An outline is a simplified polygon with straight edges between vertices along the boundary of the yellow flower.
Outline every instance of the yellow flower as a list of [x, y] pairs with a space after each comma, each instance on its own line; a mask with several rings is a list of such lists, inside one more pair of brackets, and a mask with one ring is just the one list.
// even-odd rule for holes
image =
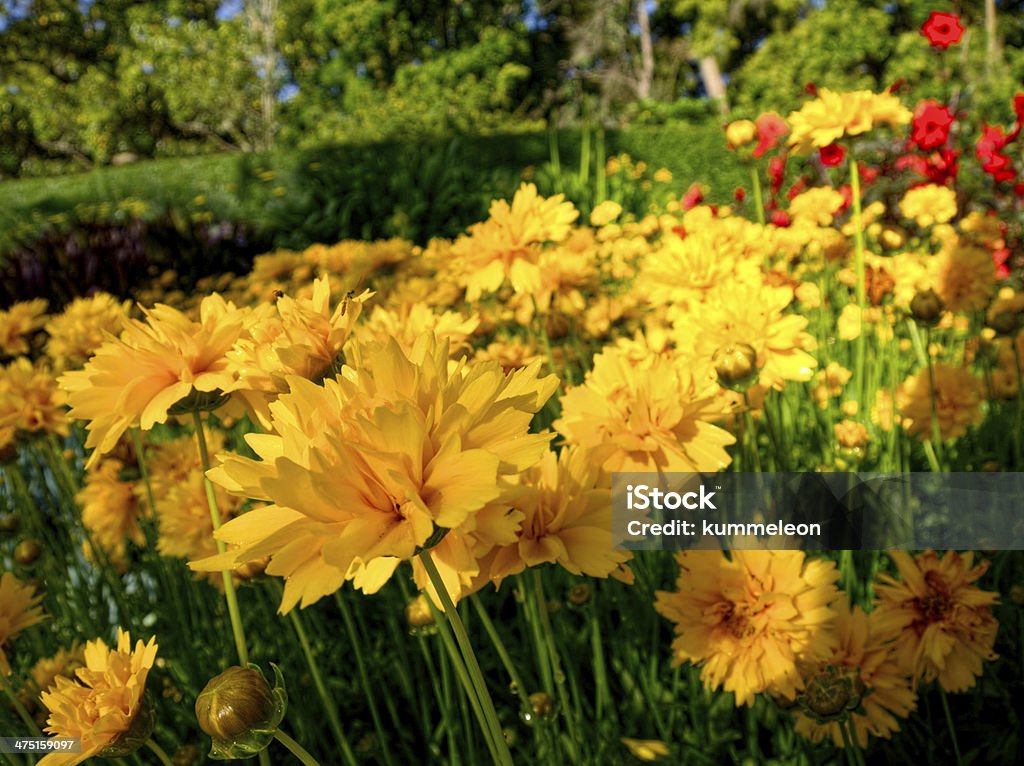
[[633, 756], [643, 761], [652, 762], [660, 758], [669, 754], [669, 750], [666, 744], [660, 740], [641, 740], [623, 737], [620, 741], [622, 742]]
[[982, 310], [986, 307], [995, 288], [997, 276], [990, 251], [983, 247], [972, 244], [964, 238], [954, 237], [946, 241], [941, 252], [928, 262], [928, 273], [924, 283], [935, 291], [949, 310], [969, 312]]
[[732, 461], [725, 447], [736, 442], [732, 435], [710, 422], [723, 415], [723, 406], [712, 381], [659, 356], [652, 357], [644, 369], [636, 369], [625, 351], [615, 348], [599, 353], [583, 384], [570, 389], [562, 399], [562, 416], [553, 426], [570, 442], [587, 448], [608, 450], [603, 466], [606, 471], [659, 471], [700, 472], [722, 470]]
[[76, 670], [77, 682], [58, 676], [53, 687], [42, 695], [42, 702], [50, 712], [45, 732], [56, 737], [80, 738], [82, 747], [79, 753], [50, 753], [39, 761], [39, 766], [75, 766], [119, 744], [119, 738], [132, 733], [133, 725], [145, 729], [146, 723], [142, 718], [152, 714], [145, 710], [144, 694], [148, 672], [152, 668], [158, 648], [153, 637], [146, 645], [140, 639], [132, 650], [129, 633], [118, 628], [117, 649], [111, 650], [102, 639], [87, 642], [84, 652], [85, 667]]
[[423, 302], [401, 304], [392, 310], [376, 306], [367, 319], [354, 328], [354, 335], [359, 343], [384, 342], [389, 338], [395, 338], [403, 349], [411, 350], [420, 336], [431, 331], [439, 341], [448, 339], [450, 353], [456, 357], [469, 348], [468, 338], [477, 330], [481, 318], [475, 313], [467, 316], [455, 311], [438, 312]]
[[872, 622], [883, 636], [894, 640], [894, 655], [902, 670], [917, 680], [928, 682], [937, 679], [942, 688], [950, 692], [961, 692], [971, 688], [982, 671], [983, 662], [997, 658], [992, 649], [999, 626], [990, 609], [998, 600], [998, 593], [981, 590], [973, 584], [988, 570], [988, 561], [973, 566], [973, 551], [962, 554], [950, 550], [941, 558], [931, 549], [913, 558], [906, 552], [895, 550], [889, 553], [900, 574], [900, 579], [884, 574], [880, 576]]
[[675, 336], [682, 347], [692, 344], [696, 354], [709, 359], [720, 349], [733, 345], [746, 344], [755, 350], [759, 385], [781, 389], [787, 381], [805, 381], [810, 379], [818, 362], [805, 350], [815, 348], [815, 341], [805, 330], [809, 319], [797, 314], [783, 313], [793, 300], [793, 288], [783, 286], [722, 284], [709, 294], [707, 302], [690, 313], [674, 319]]
[[816, 226], [830, 226], [833, 222], [835, 214], [842, 208], [844, 201], [843, 195], [830, 187], [816, 187], [803, 192], [792, 199], [789, 205], [788, 211], [797, 225], [804, 223], [812, 224]]
[[489, 561], [488, 578], [497, 585], [506, 577], [545, 563], [557, 563], [574, 574], [602, 578], [621, 570], [632, 554], [614, 547], [610, 490], [598, 487], [601, 476], [600, 462], [589, 451], [576, 446], [562, 448], [561, 453], [547, 452], [540, 463], [523, 474], [521, 485], [509, 500], [511, 506], [523, 512], [522, 523], [514, 542], [496, 549]]
[[46, 320], [45, 315], [47, 304], [46, 299], [34, 299], [36, 300], [14, 303], [7, 311], [0, 311], [0, 357], [28, 354], [30, 349], [27, 337], [43, 326]]
[[592, 211], [590, 215], [590, 222], [592, 226], [599, 227], [604, 226], [619, 217], [622, 212], [622, 206], [618, 203], [612, 200], [607, 200], [597, 205]]
[[10, 572], [4, 572], [0, 577], [0, 673], [5, 677], [11, 673], [11, 667], [4, 648], [11, 641], [23, 630], [42, 621], [45, 617], [40, 604], [43, 595], [36, 594], [33, 587], [23, 584]]
[[791, 113], [787, 119], [792, 131], [788, 142], [796, 154], [806, 154], [815, 148], [823, 148], [846, 136], [858, 135], [869, 131], [879, 124], [885, 123], [895, 127], [909, 123], [913, 114], [900, 103], [898, 98], [887, 91], [877, 94], [864, 90], [842, 93], [838, 93], [825, 88], [820, 88], [816, 99], [805, 103], [800, 110]]
[[726, 140], [729, 147], [735, 149], [753, 142], [757, 136], [757, 128], [755, 123], [750, 120], [737, 120], [727, 125], [725, 130]]
[[956, 194], [951, 188], [934, 184], [926, 184], [911, 189], [907, 191], [900, 203], [900, 210], [903, 216], [914, 221], [922, 228], [930, 226], [936, 223], [948, 223], [957, 213]]
[[571, 226], [579, 214], [570, 201], [565, 203], [563, 194], [546, 199], [540, 196], [535, 185], [524, 183], [516, 193], [511, 204], [503, 200], [492, 201], [488, 220], [469, 227], [469, 234], [460, 237], [452, 247], [451, 254], [458, 262], [460, 283], [466, 288], [466, 300], [477, 301], [481, 295], [495, 292], [507, 279], [517, 293], [531, 294], [540, 288], [541, 273], [537, 264], [542, 244], [549, 242], [560, 242], [568, 236]]
[[864, 425], [855, 421], [848, 420], [844, 420], [835, 424], [833, 428], [836, 440], [840, 447], [847, 449], [862, 449], [867, 446], [869, 438], [868, 431]]
[[146, 312], [148, 321], [128, 320], [121, 339], [107, 340], [84, 369], [65, 373], [59, 381], [67, 393], [72, 417], [89, 421], [86, 447], [95, 448], [88, 462], [92, 467], [103, 453], [110, 451], [128, 428], [135, 426], [148, 430], [158, 423], [166, 422], [170, 409], [195, 393], [213, 399], [232, 388], [237, 376], [229, 367], [226, 354], [259, 316], [251, 310], [237, 308], [215, 293], [201, 302], [199, 322], [193, 321], [177, 310], [161, 304]]
[[45, 350], [53, 361], [56, 369], [60, 371], [81, 368], [106, 339], [108, 335], [118, 336], [128, 315], [130, 301], [120, 302], [108, 293], [98, 293], [89, 298], [79, 298], [67, 305], [63, 313], [50, 319], [44, 328], [49, 336]]
[[712, 691], [720, 687], [735, 694], [736, 705], [753, 704], [754, 695], [768, 691], [792, 700], [804, 684], [796, 663], [826, 661], [839, 645], [833, 630], [835, 614], [831, 606], [839, 594], [834, 584], [840, 575], [831, 560], [807, 559], [802, 551], [735, 550], [729, 560], [719, 551], [683, 551], [676, 556], [680, 569], [676, 592], [656, 592], [655, 609], [674, 624], [675, 638], [672, 645], [675, 665], [690, 661], [700, 667], [702, 680]]
[[299, 377], [288, 378], [291, 392], [281, 396], [271, 409], [273, 433], [246, 438], [260, 460], [227, 454], [209, 476], [232, 493], [272, 503], [245, 513], [224, 525], [216, 537], [241, 549], [193, 563], [194, 570], [211, 571], [270, 555], [267, 574], [286, 579], [281, 612], [286, 613], [301, 601], [303, 608], [336, 590], [362, 566], [393, 570], [397, 560], [409, 559], [440, 528], [456, 528], [500, 495], [499, 482], [541, 460], [551, 436], [527, 433], [531, 419], [558, 386], [554, 376], [539, 377], [540, 361], [508, 375], [495, 363], [458, 363], [449, 368], [447, 347], [428, 333], [407, 353], [393, 340], [385, 346], [356, 347], [340, 375], [319, 386]]
[[314, 281], [312, 297], [295, 299], [284, 294], [275, 302], [276, 315], [264, 316], [252, 326], [246, 337], [239, 337], [227, 354], [227, 372], [236, 379], [220, 390], [237, 391], [263, 428], [269, 428], [269, 404], [281, 393], [287, 391], [286, 378], [294, 374], [314, 381], [327, 373], [351, 334], [363, 305], [374, 294], [369, 291], [345, 299], [332, 311], [330, 282], [326, 276]]
[[[82, 522], [90, 536], [91, 543], [99, 547], [114, 568], [123, 572], [127, 566], [127, 541], [141, 547], [146, 542], [139, 523], [140, 506], [132, 484], [121, 480], [120, 475], [123, 465], [118, 459], [105, 459], [86, 474], [84, 487], [76, 494], [76, 501], [82, 508]], [[86, 555], [92, 560], [95, 554], [87, 539], [85, 546]]]
[[660, 183], [670, 183], [673, 179], [673, 174], [666, 168], [658, 168], [653, 175], [654, 181]]
[[900, 728], [897, 718], [905, 718], [915, 707], [916, 697], [907, 677], [893, 657], [887, 637], [879, 633], [875, 614], [868, 615], [858, 606], [851, 608], [847, 599], [839, 599], [834, 606], [837, 614], [836, 627], [839, 643], [832, 655], [822, 662], [800, 668], [804, 676], [805, 691], [801, 698], [802, 706], [809, 712], [796, 712], [795, 730], [816, 744], [828, 736], [836, 747], [844, 747], [844, 740], [838, 719], [845, 715], [851, 716], [857, 745], [862, 749], [867, 747], [869, 735], [887, 739]]
[[[942, 440], [958, 438], [966, 434], [968, 426], [979, 424], [983, 418], [981, 382], [966, 369], [939, 362], [933, 365], [934, 387], [934, 408]], [[910, 434], [926, 440], [931, 437], [933, 395], [926, 367], [903, 382], [898, 390], [897, 397], [898, 408], [905, 427]]]
[[65, 395], [57, 388], [57, 381], [44, 366], [34, 365], [27, 357], [19, 357], [6, 366], [0, 368], [0, 429], [6, 428], [27, 433], [44, 432], [67, 435], [69, 431], [64, 405]]
[[26, 706], [31, 709], [36, 706], [40, 694], [51, 687], [59, 675], [69, 679], [73, 678], [76, 670], [84, 665], [84, 648], [78, 644], [74, 644], [70, 650], [61, 648], [53, 657], [45, 657], [38, 660], [29, 671], [29, 679], [19, 695]]

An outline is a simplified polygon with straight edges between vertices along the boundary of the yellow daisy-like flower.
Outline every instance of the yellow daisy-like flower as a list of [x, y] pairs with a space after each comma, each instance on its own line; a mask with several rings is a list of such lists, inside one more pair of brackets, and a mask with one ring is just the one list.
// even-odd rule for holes
[[630, 552], [616, 549], [612, 533], [612, 507], [609, 489], [598, 487], [601, 476], [600, 460], [587, 450], [571, 445], [557, 454], [549, 451], [539, 464], [524, 473], [520, 488], [508, 499], [512, 506], [523, 513], [522, 523], [514, 543], [500, 547], [489, 557], [487, 577], [498, 586], [505, 577], [545, 563], [556, 563], [574, 574], [602, 578], [614, 573], [624, 572], [623, 565], [632, 557]]
[[506, 375], [496, 363], [458, 363], [449, 368], [447, 347], [428, 333], [407, 353], [393, 340], [386, 346], [355, 347], [340, 375], [319, 386], [300, 378], [289, 378], [290, 391], [271, 406], [273, 433], [246, 437], [260, 461], [228, 454], [209, 476], [232, 493], [272, 503], [237, 517], [220, 528], [216, 537], [241, 549], [191, 564], [197, 570], [209, 572], [270, 555], [267, 573], [287, 580], [280, 612], [286, 613], [301, 601], [303, 607], [336, 590], [361, 565], [374, 566], [374, 559], [408, 559], [441, 528], [456, 528], [500, 495], [499, 481], [527, 469], [542, 458], [551, 436], [527, 433], [531, 419], [558, 386], [554, 376], [539, 377], [540, 362]]
[[954, 190], [947, 187], [934, 184], [926, 184], [911, 189], [907, 191], [900, 203], [900, 211], [905, 218], [915, 221], [919, 227], [927, 227], [937, 223], [946, 223], [953, 219], [957, 211], [956, 194]]
[[203, 299], [198, 321], [193, 321], [176, 309], [160, 304], [146, 312], [146, 321], [128, 320], [121, 338], [109, 340], [101, 346], [84, 369], [68, 372], [59, 379], [67, 393], [72, 417], [89, 421], [86, 446], [94, 449], [87, 465], [93, 466], [102, 454], [110, 451], [128, 428], [136, 426], [149, 431], [156, 423], [165, 423], [172, 407], [195, 394], [212, 398], [233, 388], [237, 378], [228, 361], [227, 353], [261, 316], [250, 309], [240, 309], [216, 294]]
[[962, 692], [972, 687], [983, 671], [983, 662], [996, 659], [993, 647], [999, 625], [990, 608], [998, 601], [998, 593], [982, 590], [973, 584], [989, 569], [987, 560], [973, 567], [973, 551], [962, 554], [950, 550], [942, 558], [930, 550], [913, 557], [904, 551], [891, 551], [890, 555], [900, 574], [900, 579], [884, 574], [880, 576], [872, 622], [879, 632], [894, 641], [894, 655], [903, 671], [924, 682], [935, 680], [948, 692]]
[[[145, 541], [139, 522], [140, 506], [133, 483], [121, 481], [120, 475], [123, 465], [118, 459], [105, 459], [86, 474], [84, 487], [76, 494], [76, 500], [82, 508], [82, 523], [89, 533], [92, 544], [98, 546], [114, 568], [123, 572], [127, 565], [127, 545], [129, 541], [138, 546], [144, 545]], [[92, 560], [96, 556], [88, 540], [85, 544], [86, 555]]]
[[5, 677], [11, 673], [11, 667], [4, 647], [23, 630], [42, 621], [45, 616], [40, 605], [42, 595], [36, 593], [33, 587], [23, 584], [10, 572], [4, 572], [0, 577], [0, 673]]
[[829, 187], [816, 187], [802, 192], [790, 201], [788, 211], [795, 225], [805, 223], [817, 226], [832, 226], [835, 214], [843, 207], [844, 197], [837, 191]]
[[707, 302], [698, 309], [674, 320], [674, 328], [680, 347], [692, 346], [698, 356], [709, 359], [720, 349], [733, 345], [746, 344], [755, 350], [759, 386], [782, 389], [787, 381], [805, 381], [811, 378], [817, 361], [806, 351], [815, 348], [815, 341], [805, 330], [808, 324], [808, 318], [785, 311], [794, 299], [793, 289], [787, 286], [771, 287], [767, 285], [733, 285], [723, 284], [709, 294]]
[[851, 608], [846, 599], [839, 599], [834, 605], [836, 612], [836, 629], [839, 643], [834, 652], [826, 661], [802, 667], [805, 689], [800, 701], [807, 712], [796, 712], [795, 730], [815, 744], [828, 737], [837, 748], [846, 746], [838, 720], [851, 715], [857, 745], [862, 749], [867, 747], [869, 736], [887, 739], [901, 727], [897, 718], [906, 718], [915, 707], [916, 697], [908, 678], [893, 657], [887, 637], [879, 633], [873, 614], [868, 616], [858, 605]]
[[735, 442], [734, 436], [710, 422], [723, 416], [723, 406], [713, 381], [664, 357], [654, 356], [641, 370], [634, 365], [627, 352], [613, 347], [595, 356], [593, 369], [589, 371], [583, 384], [570, 389], [562, 399], [562, 417], [553, 424], [569, 443], [592, 449], [602, 448], [608, 451], [602, 467], [607, 471], [633, 471], [698, 472], [722, 470], [732, 461], [725, 447]]
[[46, 352], [53, 361], [56, 369], [60, 371], [81, 368], [110, 335], [118, 336], [128, 315], [131, 301], [120, 302], [108, 293], [98, 293], [89, 298], [78, 298], [67, 305], [64, 311], [47, 322], [45, 329], [49, 336], [46, 346]]
[[676, 556], [680, 569], [676, 592], [657, 592], [655, 606], [659, 613], [674, 623], [674, 665], [690, 661], [700, 667], [702, 680], [712, 690], [720, 688], [735, 694], [736, 706], [753, 703], [755, 695], [767, 691], [792, 700], [804, 684], [797, 663], [826, 661], [839, 646], [834, 631], [835, 612], [831, 606], [840, 593], [834, 584], [840, 575], [831, 560], [807, 559], [802, 551], [735, 550], [729, 560], [719, 551], [683, 551]]
[[[983, 392], [981, 382], [968, 370], [939, 362], [933, 364], [934, 392], [934, 409], [942, 440], [959, 438], [965, 434], [969, 426], [979, 424], [983, 418], [982, 403]], [[930, 439], [932, 431], [933, 394], [929, 371], [925, 368], [910, 377], [902, 383], [897, 392], [897, 405], [904, 426], [910, 434], [923, 439]]]
[[58, 676], [73, 679], [76, 670], [84, 665], [84, 649], [81, 645], [75, 644], [69, 649], [60, 649], [52, 656], [39, 659], [30, 670], [28, 682], [19, 695], [23, 703], [30, 709], [35, 708], [38, 702], [39, 695], [51, 687]]
[[935, 291], [943, 301], [946, 309], [967, 312], [983, 310], [987, 306], [996, 286], [997, 275], [990, 251], [984, 247], [973, 244], [964, 238], [951, 237], [945, 243], [941, 251], [928, 262], [928, 273], [923, 282]]
[[877, 94], [867, 90], [839, 93], [821, 87], [816, 99], [805, 103], [800, 110], [791, 113], [787, 119], [791, 129], [789, 144], [797, 154], [808, 154], [812, 149], [826, 147], [843, 137], [862, 134], [883, 123], [895, 127], [910, 123], [912, 113], [902, 105], [898, 98], [887, 91]]
[[236, 390], [264, 428], [269, 428], [269, 404], [279, 394], [287, 391], [286, 377], [294, 375], [315, 380], [327, 373], [350, 336], [364, 304], [374, 294], [369, 291], [343, 299], [332, 312], [330, 282], [326, 276], [314, 281], [312, 297], [295, 299], [285, 295], [276, 300], [276, 315], [264, 316], [251, 329], [247, 336], [239, 338], [227, 355], [227, 371], [238, 379], [223, 390]]
[[459, 262], [460, 282], [466, 289], [466, 300], [475, 301], [482, 295], [495, 292], [507, 279], [517, 293], [532, 293], [540, 289], [541, 273], [537, 264], [542, 245], [547, 242], [560, 242], [568, 236], [572, 224], [580, 215], [571, 202], [564, 201], [564, 194], [546, 198], [540, 196], [535, 185], [524, 183], [516, 193], [511, 204], [503, 200], [492, 201], [488, 220], [469, 227], [468, 236], [459, 237], [450, 252]]
[[0, 311], [0, 357], [28, 354], [30, 350], [28, 339], [29, 335], [42, 327], [46, 321], [45, 313], [48, 303], [44, 298], [14, 303], [7, 311]]
[[403, 349], [412, 349], [418, 338], [426, 332], [433, 332], [438, 340], [448, 340], [450, 352], [456, 356], [469, 347], [468, 339], [478, 328], [481, 319], [474, 313], [469, 316], [454, 311], [437, 312], [424, 302], [401, 305], [393, 309], [375, 307], [366, 320], [354, 328], [354, 334], [359, 343], [384, 342], [389, 338], [395, 338]]
[[65, 396], [58, 388], [57, 381], [45, 367], [34, 364], [26, 357], [19, 357], [6, 366], [0, 368], [0, 428], [29, 433], [43, 432], [59, 434], [65, 436], [70, 432], [64, 406]]
[[145, 722], [136, 718], [151, 715], [145, 708], [144, 694], [148, 673], [153, 666], [158, 648], [153, 637], [145, 645], [140, 639], [132, 650], [130, 634], [118, 628], [117, 648], [112, 651], [102, 639], [87, 642], [84, 652], [84, 666], [76, 671], [77, 682], [58, 676], [53, 687], [42, 695], [41, 700], [50, 713], [45, 731], [52, 736], [81, 739], [80, 753], [52, 752], [39, 761], [39, 766], [74, 766], [121, 744], [120, 738], [131, 735], [134, 724], [145, 728]]
[[606, 200], [596, 206], [592, 211], [590, 215], [590, 222], [592, 226], [599, 227], [604, 226], [619, 217], [623, 209], [620, 204], [612, 200]]

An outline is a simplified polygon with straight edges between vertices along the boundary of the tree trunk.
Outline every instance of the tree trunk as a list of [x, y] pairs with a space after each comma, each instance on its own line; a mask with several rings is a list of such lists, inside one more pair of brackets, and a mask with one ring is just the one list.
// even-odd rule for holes
[[993, 75], [998, 56], [997, 24], [995, 0], [985, 0], [985, 18], [986, 40], [987, 45], [986, 54], [986, 72], [989, 77]]
[[637, 98], [643, 100], [649, 98], [653, 79], [654, 67], [653, 46], [648, 11], [646, 5], [646, 0], [637, 0], [637, 16], [640, 35], [641, 57], [641, 69], [636, 88]]
[[712, 55], [701, 58], [699, 64], [700, 74], [708, 96], [718, 103], [723, 114], [728, 114], [729, 108], [726, 93], [726, 85], [717, 61]]
[[266, 151], [272, 147], [277, 128], [276, 121], [277, 79], [277, 56], [275, 36], [275, 22], [277, 11], [278, 0], [251, 0], [246, 4], [247, 20], [257, 53], [254, 57], [257, 63], [261, 82], [260, 101], [261, 134], [258, 140], [261, 150]]

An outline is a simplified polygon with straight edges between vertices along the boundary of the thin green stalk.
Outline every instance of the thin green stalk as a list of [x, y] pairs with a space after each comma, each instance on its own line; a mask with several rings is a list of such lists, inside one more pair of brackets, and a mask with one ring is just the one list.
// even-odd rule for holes
[[939, 686], [940, 696], [948, 728], [951, 738], [956, 762], [957, 766], [962, 766], [963, 762], [956, 732], [945, 689]]
[[11, 687], [8, 681], [8, 677], [0, 672], [0, 685], [14, 708], [33, 736], [38, 737], [43, 736], [39, 728], [29, 714], [24, 706]]
[[542, 631], [546, 640], [548, 654], [559, 698], [560, 706], [567, 723], [572, 747], [571, 756], [572, 762], [578, 762], [578, 756], [577, 745], [582, 741], [577, 730], [575, 718], [570, 712], [570, 698], [566, 690], [565, 677], [561, 664], [560, 658], [544, 592], [542, 576], [539, 569], [533, 568], [533, 579]]
[[173, 766], [173, 763], [165, 751], [152, 739], [148, 739], [145, 744], [156, 756], [163, 766]]
[[419, 558], [425, 569], [431, 582], [441, 601], [447, 619], [454, 633], [470, 676], [471, 681], [476, 690], [479, 702], [495, 745], [496, 755], [496, 762], [507, 766], [511, 766], [512, 760], [496, 711], [465, 628], [448, 591], [428, 550], [424, 550], [419, 554]]
[[[249, 656], [240, 612], [231, 572], [225, 569], [222, 573], [226, 600], [233, 633], [240, 664], [244, 667], [249, 663]], [[219, 530], [221, 526], [221, 519], [213, 486], [206, 474], [210, 469], [210, 462], [203, 422], [199, 411], [193, 411], [193, 418], [204, 477], [204, 485], [214, 530]], [[226, 549], [224, 542], [216, 538], [218, 553], [224, 553]]]
[[296, 741], [284, 732], [279, 729], [275, 733], [275, 738], [280, 742], [297, 758], [306, 766], [319, 766], [318, 761]]
[[580, 162], [579, 173], [578, 175], [581, 186], [585, 186], [589, 181], [589, 173], [591, 157], [590, 144], [591, 135], [588, 127], [584, 126], [582, 129], [581, 139]]
[[483, 625], [485, 630], [492, 642], [515, 688], [516, 694], [525, 708], [529, 709], [530, 701], [521, 677], [518, 672], [501, 638], [499, 633], [476, 594], [472, 594], [470, 599]]
[[865, 330], [864, 313], [866, 309], [866, 280], [864, 250], [865, 250], [858, 162], [850, 156], [850, 170], [853, 212], [856, 282], [856, 297], [859, 310], [859, 332], [855, 342], [855, 372], [856, 380], [855, 389], [858, 402], [863, 410], [865, 394], [864, 370], [865, 366]]
[[857, 766], [857, 759], [854, 753], [854, 745], [852, 741], [845, 721], [838, 721], [837, 724], [839, 726], [844, 745], [844, 753], [845, 759], [850, 766]]
[[381, 747], [384, 760], [389, 766], [393, 766], [393, 760], [387, 744], [388, 736], [385, 732], [381, 719], [372, 686], [370, 682], [362, 652], [360, 638], [358, 634], [348, 605], [337, 590], [333, 596], [341, 614], [356, 661], [357, 669], [367, 700], [377, 737]]
[[607, 196], [607, 179], [605, 165], [606, 161], [605, 152], [605, 135], [603, 127], [599, 127], [596, 134], [595, 159], [596, 189], [596, 197], [595, 202], [599, 204], [605, 200]]
[[754, 199], [755, 211], [758, 223], [764, 226], [766, 222], [762, 191], [759, 174], [756, 164], [752, 163], [750, 167], [751, 172], [752, 188]]
[[338, 708], [331, 695], [324, 681], [317, 661], [314, 655], [298, 610], [294, 609], [289, 612], [289, 617], [297, 636], [311, 676], [327, 717], [328, 725], [341, 751], [345, 761], [350, 766], [354, 766], [357, 762], [350, 745], [342, 729], [337, 712]]
[[931, 344], [931, 331], [928, 327], [925, 334], [925, 348], [928, 372], [930, 404], [930, 419], [931, 437], [939, 466], [944, 465], [941, 432], [938, 416], [936, 394], [934, 379], [934, 363], [930, 352]]
[[564, 394], [564, 389], [561, 378], [557, 371], [553, 355], [552, 348], [543, 317], [540, 312], [535, 298], [531, 296], [533, 304], [535, 321], [537, 322], [538, 332], [548, 363], [550, 373], [558, 379], [558, 391], [560, 396]]

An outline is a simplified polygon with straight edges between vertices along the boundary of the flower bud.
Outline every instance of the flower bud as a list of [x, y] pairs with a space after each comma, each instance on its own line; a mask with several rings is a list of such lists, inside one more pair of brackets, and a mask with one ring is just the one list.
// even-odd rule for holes
[[585, 583], [580, 583], [571, 587], [568, 592], [568, 600], [572, 605], [581, 606], [587, 603], [590, 599], [592, 594], [592, 590], [591, 586]]
[[549, 718], [553, 715], [555, 706], [553, 698], [548, 694], [544, 692], [537, 692], [529, 695], [531, 713], [535, 718], [544, 720]]
[[276, 665], [271, 664], [275, 677], [274, 688], [270, 687], [258, 666], [250, 663], [246, 668], [234, 665], [209, 681], [196, 700], [195, 711], [200, 728], [212, 738], [211, 758], [219, 760], [246, 758], [256, 754], [268, 746], [284, 716], [287, 700], [282, 674]]
[[1020, 329], [1022, 322], [1022, 313], [1010, 310], [1003, 310], [989, 317], [987, 324], [999, 335], [1010, 336], [1015, 334]]
[[757, 358], [757, 351], [749, 344], [731, 343], [716, 350], [712, 356], [712, 363], [721, 385], [728, 389], [741, 392], [746, 390], [755, 383], [758, 377]]
[[944, 302], [933, 290], [927, 289], [916, 294], [910, 304], [910, 310], [914, 319], [923, 325], [932, 326], [937, 323], [944, 309]]
[[859, 677], [831, 666], [827, 666], [810, 679], [799, 700], [806, 713], [820, 723], [844, 720], [849, 713], [857, 709], [866, 690], [863, 682]]
[[424, 629], [434, 625], [434, 616], [426, 597], [421, 593], [409, 601], [405, 608], [405, 616], [409, 626], [414, 631]]
[[725, 128], [726, 139], [730, 148], [735, 149], [750, 143], [754, 140], [757, 135], [757, 126], [752, 120], [739, 120], [731, 123]]
[[14, 513], [5, 513], [0, 515], [0, 534], [7, 535], [11, 535], [17, 532], [20, 526], [20, 518]]
[[37, 540], [29, 538], [21, 541], [15, 548], [14, 553], [14, 558], [17, 563], [23, 566], [28, 566], [34, 563], [42, 553], [42, 549], [40, 544]]

